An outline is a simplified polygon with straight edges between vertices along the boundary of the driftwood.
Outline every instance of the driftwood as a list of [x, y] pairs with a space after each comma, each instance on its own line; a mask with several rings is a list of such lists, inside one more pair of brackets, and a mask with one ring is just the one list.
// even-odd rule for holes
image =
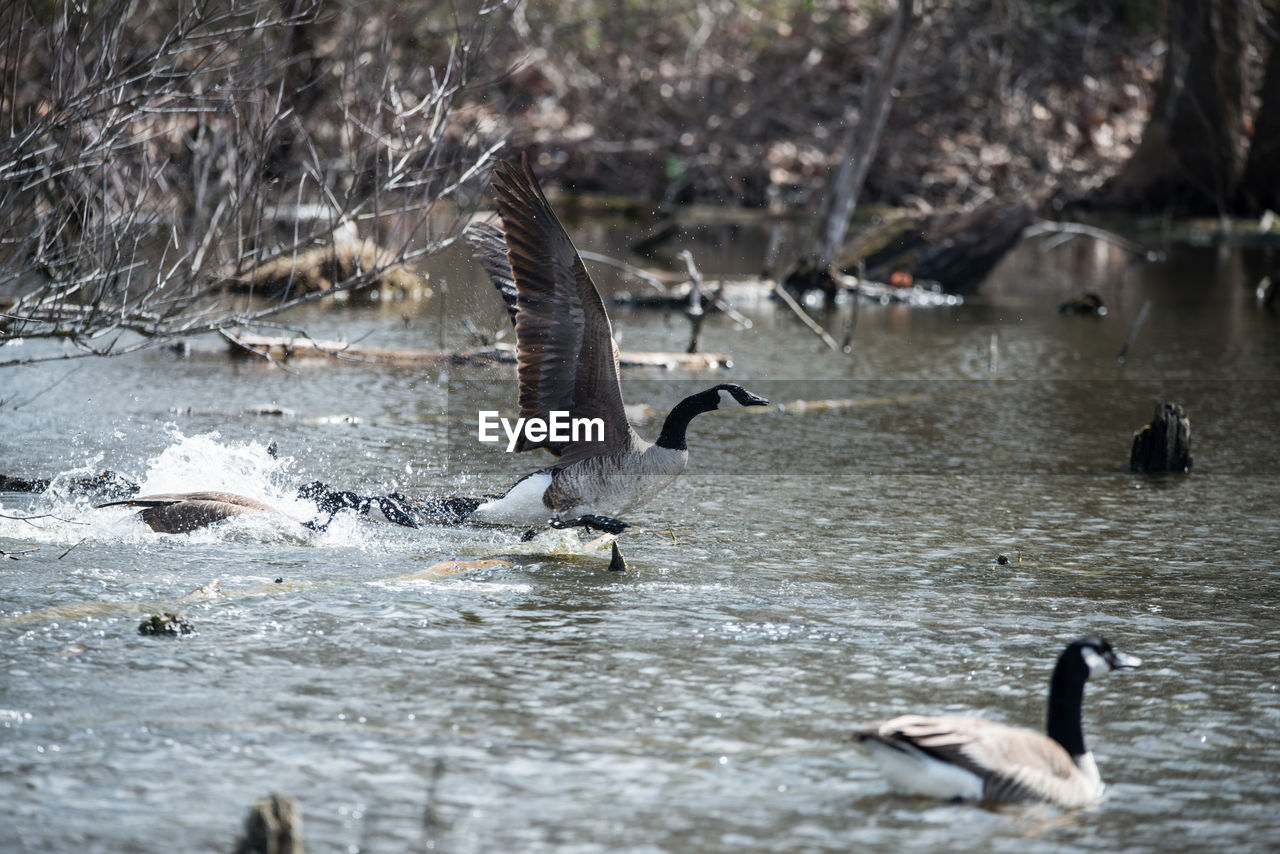
[[330, 246], [321, 246], [268, 260], [244, 273], [227, 277], [228, 288], [234, 292], [252, 292], [264, 295], [299, 294], [325, 291], [360, 276], [368, 276], [380, 286], [408, 295], [430, 293], [426, 286], [428, 276], [415, 272], [403, 263], [394, 263], [395, 253], [367, 239], [338, 239]]
[[[402, 365], [516, 363], [515, 346], [502, 344], [468, 350], [393, 349], [357, 346], [341, 341], [242, 335], [229, 337], [231, 356], [239, 358], [265, 357], [273, 360], [330, 359], [376, 364]], [[668, 369], [680, 368], [698, 370], [710, 370], [731, 367], [732, 362], [723, 354], [624, 351], [619, 355], [622, 367], [656, 367]]]
[[244, 834], [239, 841], [235, 850], [236, 854], [304, 854], [301, 809], [297, 800], [289, 795], [272, 794], [254, 803], [246, 820]]
[[1152, 420], [1134, 433], [1130, 461], [1130, 469], [1136, 472], [1189, 471], [1192, 465], [1190, 450], [1190, 431], [1189, 420], [1180, 405], [1170, 403], [1156, 404]]

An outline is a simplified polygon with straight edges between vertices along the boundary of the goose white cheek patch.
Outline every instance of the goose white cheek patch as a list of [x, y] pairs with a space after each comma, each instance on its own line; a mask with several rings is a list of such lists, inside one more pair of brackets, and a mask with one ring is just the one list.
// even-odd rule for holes
[[718, 389], [719, 403], [717, 408], [726, 408], [740, 405], [736, 398], [725, 389]]
[[1096, 678], [1104, 675], [1110, 672], [1112, 668], [1105, 658], [1090, 648], [1085, 648], [1081, 650], [1082, 656], [1088, 668], [1090, 678]]

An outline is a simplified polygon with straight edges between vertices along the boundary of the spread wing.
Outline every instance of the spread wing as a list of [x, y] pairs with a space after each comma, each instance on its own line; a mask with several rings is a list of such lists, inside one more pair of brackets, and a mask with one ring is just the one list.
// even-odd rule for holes
[[203, 492], [156, 494], [109, 502], [97, 506], [127, 506], [143, 508], [137, 513], [144, 523], [157, 532], [174, 534], [186, 533], [243, 513], [263, 512], [276, 513], [274, 508], [257, 500], [231, 493], [210, 491]]
[[474, 255], [502, 298], [514, 327], [516, 323], [518, 305], [518, 294], [514, 276], [507, 255], [505, 236], [501, 228], [489, 222], [475, 222], [468, 227], [466, 236], [474, 251]]
[[1065, 805], [1087, 802], [1097, 791], [1101, 782], [1089, 778], [1058, 743], [1040, 733], [971, 717], [928, 717], [909, 715], [886, 722], [877, 728], [875, 735], [885, 742], [906, 742], [932, 757], [967, 770], [983, 779], [983, 796], [986, 800], [1007, 802], [1024, 801], [1047, 801]]
[[[549, 419], [551, 411], [568, 411], [570, 418], [601, 418], [604, 425], [604, 442], [530, 442], [522, 436], [516, 450], [547, 447], [566, 464], [624, 446], [635, 439], [623, 409], [617, 350], [604, 304], [570, 239], [538, 185], [525, 160], [520, 169], [509, 163], [498, 163], [494, 172], [494, 187], [505, 234], [506, 256], [517, 297], [515, 314], [520, 416]], [[499, 272], [494, 284], [503, 293], [504, 269], [497, 259], [492, 231], [482, 238], [482, 266]]]

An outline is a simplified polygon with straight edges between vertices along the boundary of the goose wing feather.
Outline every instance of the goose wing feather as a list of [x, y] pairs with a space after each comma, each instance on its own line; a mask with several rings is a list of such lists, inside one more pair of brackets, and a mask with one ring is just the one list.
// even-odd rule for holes
[[216, 503], [256, 511], [275, 511], [270, 505], [238, 494], [220, 491], [196, 491], [198, 492], [153, 494], [98, 504], [98, 507], [116, 506], [159, 507], [185, 503]]
[[202, 491], [200, 492], [156, 494], [105, 503], [97, 506], [128, 506], [142, 508], [137, 515], [153, 530], [162, 533], [187, 533], [225, 519], [247, 513], [277, 513], [276, 509], [265, 503], [237, 494], [218, 491]]
[[[601, 418], [604, 425], [604, 443], [528, 441], [522, 435], [516, 449], [522, 451], [544, 446], [561, 456], [562, 466], [610, 450], [628, 447], [636, 439], [625, 414], [621, 392], [618, 353], [604, 304], [578, 253], [533, 176], [526, 160], [520, 169], [507, 162], [496, 165], [494, 185], [506, 243], [507, 257], [517, 291], [515, 322], [517, 338], [520, 416], [548, 419], [551, 411], [567, 411], [572, 418]], [[492, 234], [482, 238], [487, 248], [492, 245]]]
[[513, 326], [517, 323], [518, 293], [513, 271], [507, 256], [507, 250], [504, 231], [498, 226], [488, 222], [475, 222], [468, 227], [466, 236], [474, 251], [474, 258], [478, 261], [504, 302]]
[[1058, 743], [1040, 733], [971, 717], [926, 716], [908, 715], [880, 724], [871, 734], [888, 743], [905, 742], [931, 756], [969, 771], [983, 780], [983, 799], [997, 802], [1046, 801], [1066, 806], [1084, 803], [1097, 796], [1101, 784], [1084, 773]]

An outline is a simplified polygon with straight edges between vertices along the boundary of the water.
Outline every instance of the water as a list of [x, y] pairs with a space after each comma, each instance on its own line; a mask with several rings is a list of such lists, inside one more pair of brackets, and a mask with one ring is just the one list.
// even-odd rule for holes
[[[324, 534], [247, 520], [182, 538], [152, 534], [124, 511], [65, 496], [0, 495], [0, 569], [2, 850], [231, 850], [251, 800], [277, 790], [300, 798], [310, 851], [530, 852], [1273, 850], [1279, 845], [1280, 724], [1280, 466], [1272, 439], [1280, 419], [1278, 318], [1253, 305], [1250, 256], [1179, 249], [1165, 262], [1135, 266], [1111, 250], [1079, 241], [1045, 254], [1026, 246], [1002, 266], [981, 297], [952, 308], [860, 307], [850, 356], [834, 355], [771, 303], [744, 304], [752, 330], [710, 318], [702, 346], [733, 355], [732, 379], [788, 408], [703, 416], [691, 427], [692, 470], [633, 520], [647, 527], [623, 537], [631, 572], [608, 573], [603, 555], [563, 555], [565, 541], [518, 544], [515, 531], [401, 530], [342, 518]], [[366, 492], [479, 492], [500, 488], [540, 462], [467, 442], [461, 414], [514, 398], [510, 368], [413, 369], [299, 364], [289, 370], [227, 360], [209, 340], [185, 360], [167, 352], [11, 370], [0, 376], [0, 472], [17, 476], [121, 471], [151, 490], [229, 488], [306, 517], [292, 490], [317, 477]], [[860, 723], [910, 711], [972, 714], [1039, 729], [1052, 660], [1069, 639], [1100, 632], [1145, 664], [1088, 688], [1085, 733], [1112, 792], [1088, 811], [940, 804], [891, 795], [848, 735]], [[451, 283], [443, 326], [433, 301], [317, 308], [301, 319], [313, 334], [382, 346], [463, 345], [462, 315], [496, 330], [502, 310], [458, 257], [436, 271]], [[1188, 476], [1139, 477], [1126, 472], [1129, 438], [1160, 400], [1179, 401], [1192, 417], [1194, 469]], [[624, 349], [684, 349], [685, 321], [620, 309], [613, 314]], [[626, 399], [662, 408], [722, 376], [633, 370], [624, 377]], [[757, 269], [759, 234], [700, 232], [694, 244], [704, 272]], [[137, 635], [142, 616], [177, 607], [199, 631], [179, 640]], [[1099, 291], [1111, 310], [1106, 318], [1060, 317], [1055, 305], [1085, 288]], [[506, 564], [397, 580], [445, 561], [500, 557]], [[1114, 357], [1145, 300], [1153, 306], [1123, 366]], [[612, 235], [595, 228], [580, 243], [606, 249]], [[282, 417], [244, 414], [260, 403], [288, 408]], [[219, 595], [184, 598], [217, 578]]]

